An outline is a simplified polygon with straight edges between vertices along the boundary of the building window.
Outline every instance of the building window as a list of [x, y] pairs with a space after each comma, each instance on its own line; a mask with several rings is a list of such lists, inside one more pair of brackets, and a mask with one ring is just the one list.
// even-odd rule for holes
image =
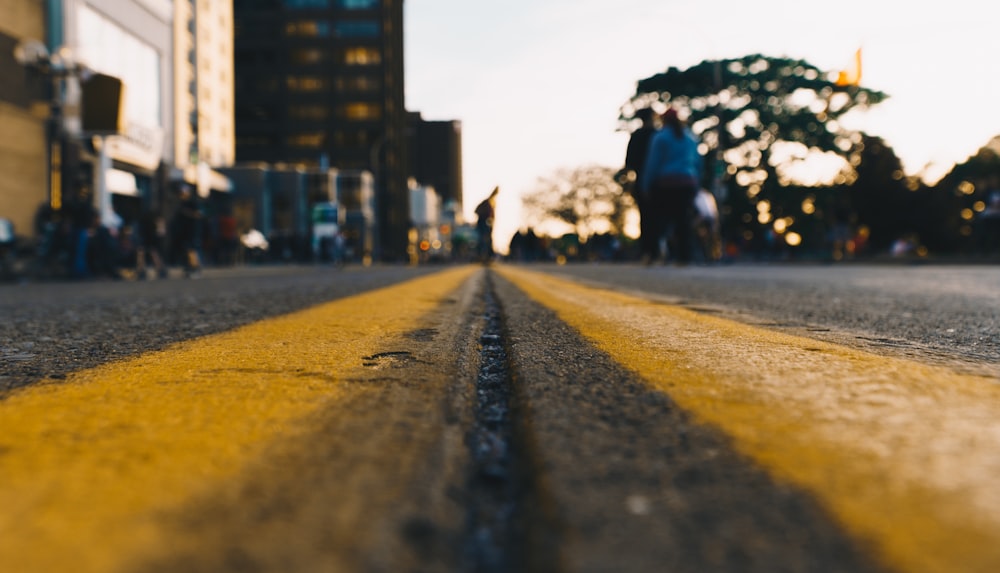
[[241, 120], [245, 120], [249, 122], [260, 121], [262, 122], [274, 120], [274, 111], [271, 107], [262, 105], [243, 105], [236, 108], [235, 113], [237, 118]]
[[352, 38], [377, 37], [380, 31], [378, 22], [374, 21], [360, 20], [346, 20], [344, 21], [339, 21], [334, 24], [334, 32], [337, 37]]
[[335, 131], [332, 135], [335, 144], [340, 147], [367, 147], [375, 139], [367, 130], [353, 130], [351, 131]]
[[284, 7], [291, 9], [315, 9], [330, 8], [330, 0], [284, 0]]
[[348, 65], [376, 65], [381, 63], [381, 54], [377, 49], [369, 47], [359, 47], [346, 48], [344, 55], [344, 63]]
[[359, 121], [378, 120], [382, 117], [381, 109], [377, 104], [365, 102], [351, 102], [343, 105], [341, 109], [343, 117], [349, 120]]
[[361, 10], [374, 8], [378, 6], [380, 0], [335, 0], [338, 7], [343, 9], [352, 10]]
[[381, 86], [381, 82], [379, 78], [362, 76], [356, 76], [352, 77], [338, 77], [335, 81], [335, 89], [340, 92], [347, 93], [373, 93], [379, 91]]
[[270, 138], [263, 136], [242, 136], [236, 138], [237, 145], [241, 147], [266, 147], [271, 145], [271, 141]]
[[274, 93], [278, 91], [278, 81], [274, 78], [253, 78], [251, 89], [260, 93]]
[[329, 118], [329, 108], [321, 105], [300, 105], [289, 108], [289, 116], [291, 119], [304, 120], [325, 120]]
[[299, 20], [301, 21], [290, 21], [285, 24], [285, 35], [291, 37], [326, 37], [330, 36], [331, 30], [329, 22], [323, 21]]
[[305, 92], [309, 93], [314, 92], [324, 91], [329, 87], [326, 79], [322, 77], [312, 76], [286, 76], [286, 85], [289, 91], [298, 92]]
[[315, 65], [323, 63], [327, 58], [327, 54], [325, 51], [318, 49], [300, 49], [291, 51], [290, 56], [291, 62], [298, 65]]
[[288, 146], [297, 147], [318, 148], [322, 146], [324, 138], [324, 134], [321, 132], [312, 132], [308, 133], [302, 133], [290, 135], [286, 138], [286, 143]]

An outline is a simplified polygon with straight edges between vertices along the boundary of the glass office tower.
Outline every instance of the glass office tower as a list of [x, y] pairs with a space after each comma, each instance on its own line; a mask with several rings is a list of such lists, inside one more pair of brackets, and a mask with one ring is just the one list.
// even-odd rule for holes
[[408, 220], [408, 195], [406, 178], [404, 129], [406, 121], [403, 78], [403, 19], [402, 0], [235, 0], [236, 158], [239, 163], [261, 162], [314, 169], [367, 170], [375, 175], [376, 207], [379, 231], [378, 257], [389, 260], [402, 260], [406, 255]]

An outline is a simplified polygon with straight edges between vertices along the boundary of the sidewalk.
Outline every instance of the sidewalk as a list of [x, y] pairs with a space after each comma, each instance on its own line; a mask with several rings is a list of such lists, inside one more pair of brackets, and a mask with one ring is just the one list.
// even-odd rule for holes
[[221, 266], [203, 266], [196, 277], [187, 277], [182, 266], [167, 267], [167, 277], [157, 278], [155, 270], [147, 269], [146, 279], [139, 279], [132, 268], [119, 270], [119, 277], [78, 277], [34, 274], [29, 271], [28, 264], [17, 265], [12, 272], [0, 274], [0, 284], [33, 284], [55, 282], [74, 282], [81, 283], [104, 282], [151, 282], [181, 280], [201, 280], [222, 277], [244, 277], [248, 278], [286, 273], [291, 269], [325, 271], [337, 271], [352, 267], [361, 267], [361, 265], [335, 265], [331, 263], [258, 263]]

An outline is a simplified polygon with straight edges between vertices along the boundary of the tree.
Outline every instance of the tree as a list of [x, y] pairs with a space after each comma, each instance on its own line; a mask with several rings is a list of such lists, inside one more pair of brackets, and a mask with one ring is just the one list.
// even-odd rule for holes
[[[809, 172], [819, 164], [834, 165], [826, 168], [835, 183], [848, 184], [856, 177], [849, 158], [862, 140], [861, 134], [844, 128], [840, 120], [845, 114], [877, 104], [889, 97], [884, 93], [854, 85], [838, 85], [834, 76], [802, 60], [770, 57], [757, 54], [735, 59], [702, 62], [685, 70], [674, 68], [638, 81], [635, 94], [620, 110], [620, 122], [624, 126], [633, 120], [636, 110], [649, 107], [662, 111], [667, 105], [678, 105], [689, 112], [689, 122], [694, 132], [701, 138], [709, 169], [706, 182], [717, 176], [721, 188], [732, 192], [721, 193], [723, 226], [730, 237], [749, 237], [760, 234], [770, 222], [784, 216], [803, 215], [797, 210], [798, 200], [786, 205], [775, 201], [778, 189], [796, 184], [810, 183]], [[758, 205], [767, 201], [772, 218], [758, 218]]]
[[623, 234], [628, 211], [634, 209], [634, 203], [630, 195], [626, 194], [614, 179], [615, 169], [597, 165], [589, 165], [583, 167], [559, 170], [550, 177], [539, 179], [534, 190], [523, 197], [522, 201], [529, 223], [536, 227], [555, 222], [566, 225], [583, 240], [593, 235], [602, 233]]
[[900, 161], [891, 148], [881, 138], [865, 135], [852, 161], [856, 168], [857, 177], [848, 190], [858, 223], [870, 229], [870, 246], [875, 251], [887, 251], [896, 239], [910, 237], [934, 253], [976, 252], [977, 247], [977, 214], [985, 209], [989, 194], [996, 186], [1000, 172], [1000, 140], [994, 139], [964, 162], [953, 167], [951, 171], [931, 187], [917, 177], [905, 175]]
[[870, 229], [870, 246], [875, 251], [887, 251], [895, 240], [918, 231], [912, 218], [919, 212], [918, 195], [914, 180], [906, 177], [900, 160], [890, 146], [882, 138], [865, 135], [852, 159], [857, 175], [849, 190], [851, 204], [860, 224]]
[[920, 237], [928, 248], [938, 251], [971, 253], [981, 252], [984, 248], [980, 216], [990, 201], [990, 195], [1000, 187], [1000, 136], [996, 136], [963, 162], [957, 165], [932, 188], [926, 190], [924, 216], [918, 221]]

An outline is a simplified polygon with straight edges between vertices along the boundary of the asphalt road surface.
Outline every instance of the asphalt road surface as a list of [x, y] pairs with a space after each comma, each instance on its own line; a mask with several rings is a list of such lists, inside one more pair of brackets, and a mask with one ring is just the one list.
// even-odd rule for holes
[[770, 328], [789, 330], [879, 352], [907, 356], [921, 361], [944, 362], [1000, 377], [1000, 267], [945, 265], [789, 265], [776, 264], [693, 267], [643, 267], [564, 266], [550, 271], [594, 282], [616, 290], [637, 292], [668, 302]]
[[815, 266], [644, 267], [629, 265], [497, 267], [247, 268], [213, 271], [198, 280], [0, 285], [0, 508], [0, 569], [14, 571], [988, 571], [1000, 570], [1000, 502], [992, 482], [1000, 465], [1000, 293], [1000, 270], [991, 267]]

